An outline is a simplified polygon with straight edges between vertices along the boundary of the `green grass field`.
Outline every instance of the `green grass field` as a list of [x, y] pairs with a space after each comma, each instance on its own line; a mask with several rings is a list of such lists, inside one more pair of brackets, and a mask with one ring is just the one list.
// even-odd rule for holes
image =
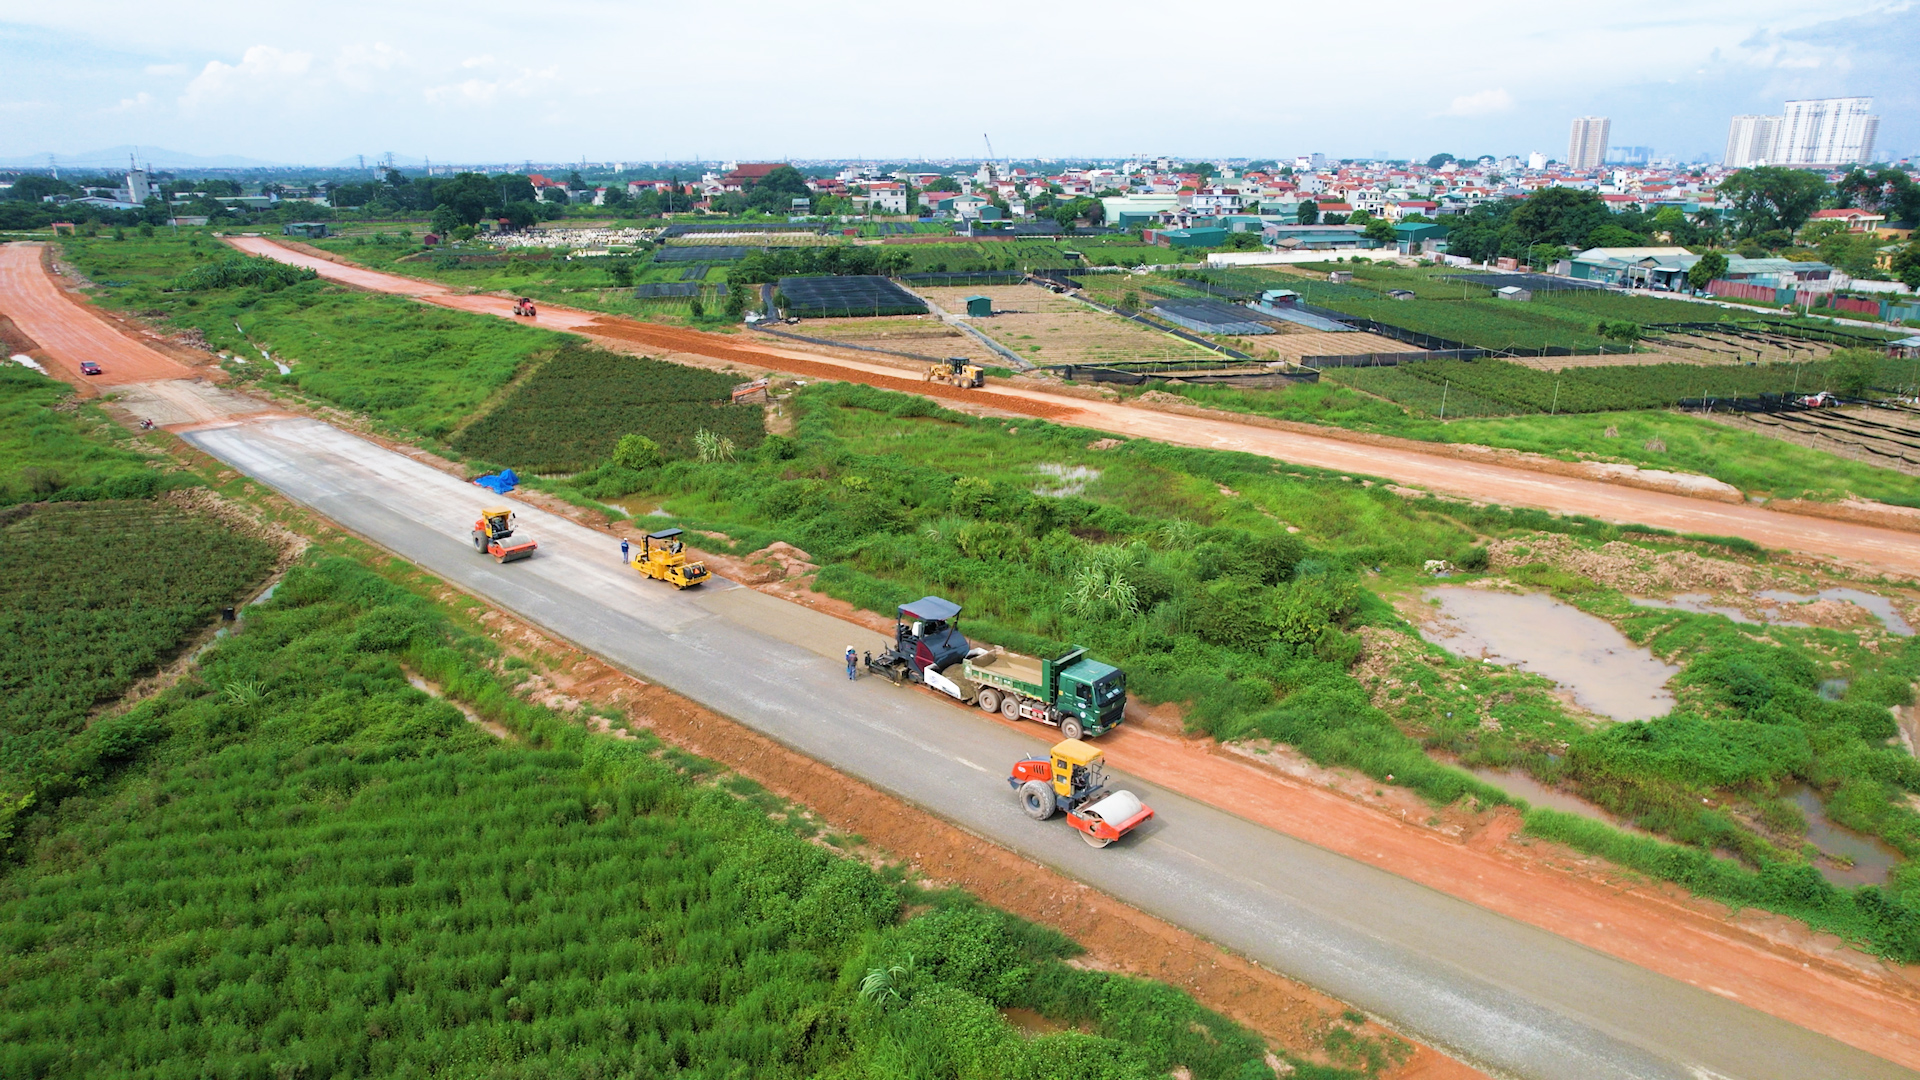
[[[1437, 803], [1506, 797], [1427, 757], [1435, 749], [1476, 764], [1523, 767], [1579, 790], [1682, 846], [1671, 849], [1696, 888], [1794, 914], [1904, 956], [1920, 954], [1920, 871], [1910, 862], [1886, 893], [1906, 898], [1879, 915], [1878, 898], [1826, 887], [1795, 849], [1781, 847], [1698, 799], [1766, 801], [1782, 783], [1854, 784], [1866, 827], [1920, 857], [1920, 816], [1906, 809], [1902, 791], [1920, 791], [1920, 768], [1884, 743], [1885, 691], [1920, 673], [1920, 651], [1911, 640], [1884, 652], [1847, 633], [1769, 628], [1767, 647], [1793, 663], [1756, 673], [1785, 712], [1766, 714], [1783, 732], [1764, 747], [1750, 741], [1755, 705], [1738, 696], [1755, 648], [1745, 630], [1717, 618], [1631, 608], [1620, 594], [1543, 563], [1515, 577], [1620, 622], [1629, 634], [1683, 664], [1681, 708], [1651, 724], [1592, 729], [1570, 716], [1537, 677], [1428, 651], [1414, 665], [1437, 690], [1393, 703], [1378, 704], [1352, 673], [1364, 627], [1408, 629], [1377, 592], [1420, 587], [1425, 559], [1473, 560], [1476, 541], [1546, 529], [1588, 544], [1623, 543], [1651, 557], [1677, 543], [1591, 521], [1406, 498], [1341, 477], [1259, 458], [1138, 442], [1094, 451], [1095, 432], [951, 415], [920, 399], [830, 383], [801, 392], [797, 439], [774, 439], [740, 463], [672, 463], [648, 478], [643, 493], [687, 526], [726, 534], [742, 554], [779, 538], [805, 549], [822, 565], [815, 586], [875, 612], [930, 592], [962, 604], [973, 636], [1033, 654], [1080, 642], [1128, 671], [1130, 690], [1151, 702], [1181, 702], [1189, 724], [1223, 739], [1270, 739], [1417, 790]], [[1838, 703], [1820, 700], [1809, 671], [1850, 670], [1859, 690]], [[1716, 849], [1739, 857], [1736, 869], [1715, 878], [1690, 859]], [[1648, 730], [1662, 749], [1651, 754], [1621, 731]], [[1479, 723], [1484, 701], [1499, 701], [1500, 726]], [[1083, 488], [1062, 496], [1050, 477], [1074, 475]], [[1803, 896], [1804, 870], [1822, 883]]]
[[155, 456], [136, 447], [127, 432], [107, 420], [96, 408], [79, 403], [69, 385], [16, 364], [0, 362], [0, 507], [47, 498], [74, 501], [104, 498], [139, 498], [155, 494], [166, 482]]
[[[81, 239], [65, 241], [66, 256], [97, 284], [96, 299], [119, 309], [164, 315], [178, 327], [199, 330], [211, 347], [247, 361], [226, 365], [237, 378], [270, 386], [284, 385], [321, 400], [365, 414], [396, 428], [442, 438], [485, 405], [535, 356], [551, 353], [576, 338], [530, 327], [506, 326], [492, 317], [429, 307], [404, 298], [361, 292], [314, 279], [281, 288], [235, 287], [170, 291], [182, 274], [234, 258], [232, 250], [210, 237], [184, 235], [178, 239], [164, 235], [149, 239]], [[274, 360], [290, 365], [291, 374], [279, 374]]]

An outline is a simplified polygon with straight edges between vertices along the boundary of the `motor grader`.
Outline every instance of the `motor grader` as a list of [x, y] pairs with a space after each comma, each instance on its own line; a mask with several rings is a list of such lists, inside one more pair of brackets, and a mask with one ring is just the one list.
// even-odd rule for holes
[[1155, 815], [1136, 795], [1126, 790], [1107, 791], [1103, 751], [1077, 739], [1066, 739], [1053, 746], [1048, 757], [1026, 759], [1016, 763], [1007, 781], [1020, 797], [1024, 811], [1035, 820], [1044, 821], [1062, 811], [1087, 844], [1100, 849], [1128, 834]]
[[668, 582], [680, 590], [699, 584], [710, 577], [710, 570], [702, 563], [688, 561], [682, 540], [683, 530], [672, 528], [648, 534], [641, 539], [640, 550], [636, 552], [631, 565], [643, 576]]
[[961, 357], [951, 357], [930, 365], [922, 381], [941, 383], [959, 388], [978, 388], [984, 386], [984, 373], [982, 368]]
[[471, 536], [476, 551], [494, 556], [499, 563], [529, 558], [538, 546], [532, 539], [514, 536], [515, 515], [509, 507], [491, 507], [482, 510], [480, 518], [474, 523]]

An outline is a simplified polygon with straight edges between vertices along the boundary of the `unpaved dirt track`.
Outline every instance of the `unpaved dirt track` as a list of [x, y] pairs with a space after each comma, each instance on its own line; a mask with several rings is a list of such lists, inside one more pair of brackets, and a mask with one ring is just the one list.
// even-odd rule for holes
[[[752, 340], [543, 306], [538, 325], [797, 373], [847, 379], [943, 398], [957, 398], [985, 406], [1109, 432], [1184, 445], [1246, 452], [1304, 465], [1376, 476], [1450, 495], [1698, 533], [1740, 536], [1767, 547], [1828, 556], [1905, 575], [1920, 572], [1920, 534], [1773, 511], [1758, 506], [1724, 503], [1594, 481], [1214, 419], [1194, 417], [1003, 386], [965, 392], [903, 380], [899, 368], [764, 346]], [[446, 286], [345, 265], [297, 252], [260, 237], [236, 237], [229, 241], [242, 250], [315, 269], [325, 277], [364, 288], [412, 296], [449, 307], [510, 317], [511, 301], [495, 296], [461, 294]]]
[[726, 584], [681, 594], [621, 568], [612, 538], [529, 506], [521, 511], [524, 529], [542, 544], [535, 559], [503, 567], [473, 553], [463, 531], [484, 493], [441, 472], [312, 420], [258, 419], [188, 430], [188, 442], [434, 573], [572, 642], [961, 826], [1388, 1019], [1410, 1034], [1498, 1072], [1530, 1077], [1890, 1077], [1916, 1074], [1832, 1039], [1135, 779], [1124, 780], [1161, 814], [1144, 832], [1104, 851], [1092, 851], [1059, 821], [1037, 824], [1025, 818], [1003, 780], [1005, 765], [1042, 745], [1031, 735], [873, 678], [851, 684], [821, 649], [868, 643], [871, 635], [831, 620], [812, 625], [788, 604], [775, 617], [769, 596]]
[[[0, 245], [0, 302], [6, 315], [50, 357], [60, 370], [51, 373], [68, 381], [97, 386], [107, 386], [167, 379], [192, 379], [202, 374], [161, 354], [127, 336], [90, 311], [80, 308], [41, 267], [41, 244], [9, 243]], [[81, 377], [78, 364], [89, 359], [102, 365], [101, 375]]]

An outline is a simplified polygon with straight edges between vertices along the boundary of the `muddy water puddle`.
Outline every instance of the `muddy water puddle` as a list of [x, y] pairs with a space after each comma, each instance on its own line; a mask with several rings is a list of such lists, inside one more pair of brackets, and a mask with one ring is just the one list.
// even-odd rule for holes
[[1570, 793], [1549, 787], [1527, 774], [1480, 767], [1474, 767], [1467, 770], [1478, 779], [1509, 794], [1525, 800], [1530, 806], [1555, 810], [1577, 815], [1617, 827], [1628, 828], [1623, 822], [1600, 806]]
[[1901, 859], [1899, 852], [1878, 838], [1852, 830], [1831, 821], [1817, 792], [1803, 785], [1794, 785], [1781, 794], [1800, 808], [1807, 824], [1806, 840], [1831, 858], [1816, 863], [1817, 868], [1833, 884], [1844, 887], [1886, 883], [1892, 869]]
[[1439, 603], [1439, 620], [1421, 629], [1423, 637], [1457, 655], [1526, 670], [1554, 681], [1572, 694], [1576, 702], [1595, 713], [1620, 721], [1641, 720], [1667, 714], [1675, 702], [1665, 684], [1681, 669], [1654, 658], [1648, 650], [1631, 644], [1613, 625], [1544, 594], [1515, 594], [1483, 589], [1444, 586], [1427, 590], [1423, 596]]
[[1891, 633], [1897, 636], [1914, 636], [1915, 630], [1889, 598], [1850, 588], [1834, 587], [1803, 595], [1783, 590], [1763, 590], [1752, 594], [1760, 603], [1752, 614], [1732, 604], [1715, 603], [1712, 595], [1705, 593], [1682, 593], [1667, 599], [1636, 597], [1630, 598], [1636, 606], [1660, 608], [1723, 616], [1734, 622], [1750, 625], [1770, 625], [1805, 628], [1815, 624], [1794, 619], [1794, 609], [1799, 605], [1826, 600], [1850, 603], [1870, 613]]

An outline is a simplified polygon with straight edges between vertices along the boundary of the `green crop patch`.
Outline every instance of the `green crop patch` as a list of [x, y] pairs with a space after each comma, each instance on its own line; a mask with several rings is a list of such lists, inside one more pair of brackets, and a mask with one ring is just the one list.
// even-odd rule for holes
[[[191, 633], [211, 623], [219, 607], [233, 603], [267, 574], [275, 554], [270, 544], [236, 534], [211, 518], [157, 502], [56, 503], [36, 508], [0, 529], [0, 793], [17, 798], [62, 771], [54, 762], [54, 750], [80, 728], [91, 708], [124, 692], [136, 677], [153, 670]], [[0, 807], [0, 840], [4, 840], [13, 806]]]
[[758, 445], [765, 433], [761, 406], [730, 404], [730, 393], [738, 378], [652, 359], [575, 346], [564, 349], [508, 394], [494, 409], [457, 434], [451, 445], [460, 453], [537, 472], [558, 473], [579, 471], [609, 459], [622, 435], [636, 434], [650, 438], [672, 457], [696, 454], [695, 437], [702, 429], [729, 440], [742, 452]]
[[[335, 556], [292, 570], [275, 596], [204, 658], [201, 673], [74, 738], [65, 763], [87, 795], [47, 801], [0, 882], [0, 1076], [757, 1076], [1050, 1076], [1064, 1059], [1083, 1077], [1144, 1080], [1183, 1066], [1198, 1080], [1271, 1078], [1262, 1040], [1168, 986], [1068, 966], [1071, 942], [959, 896], [914, 890], [808, 839], [794, 807], [770, 818], [767, 796], [680, 763], [649, 736], [615, 741], [511, 695], [487, 640], [460, 632], [437, 607], [352, 561]], [[411, 667], [515, 733], [502, 743], [407, 681]], [[1027, 1039], [998, 1011], [1031, 1008], [1065, 1031]], [[1396, 1041], [1359, 1056], [1363, 1070], [1406, 1057]], [[1359, 1076], [1293, 1060], [1301, 1076]]]
[[1753, 397], [1840, 388], [1850, 372], [1846, 361], [1707, 366], [1684, 364], [1616, 365], [1545, 371], [1493, 358], [1471, 361], [1439, 360], [1400, 365], [1399, 372], [1434, 385], [1447, 385], [1508, 406], [1517, 411], [1581, 413], [1666, 408], [1691, 399]]

